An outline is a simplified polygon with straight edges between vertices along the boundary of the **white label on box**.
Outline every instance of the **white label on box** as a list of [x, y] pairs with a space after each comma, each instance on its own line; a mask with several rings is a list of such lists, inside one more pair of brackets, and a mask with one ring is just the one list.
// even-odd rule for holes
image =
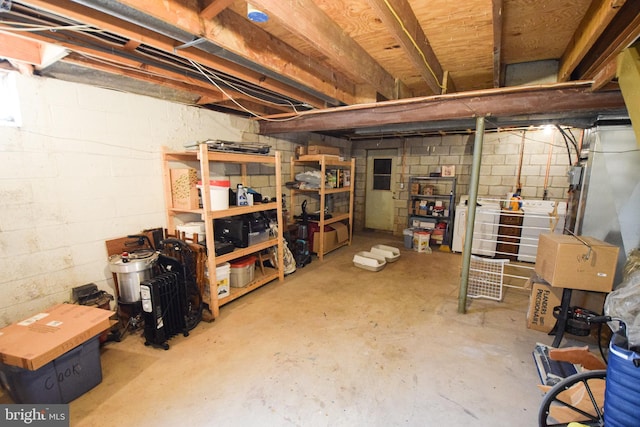
[[49, 313], [40, 313], [33, 316], [18, 323], [17, 324], [21, 326], [28, 326], [34, 323], [39, 320], [43, 319], [49, 315]]
[[607, 274], [605, 273], [600, 272], [596, 274], [598, 275], [596, 276], [601, 277], [607, 277]]
[[63, 322], [55, 320], [49, 322], [48, 321], [47, 326], [55, 327], [58, 327], [62, 325], [63, 323]]

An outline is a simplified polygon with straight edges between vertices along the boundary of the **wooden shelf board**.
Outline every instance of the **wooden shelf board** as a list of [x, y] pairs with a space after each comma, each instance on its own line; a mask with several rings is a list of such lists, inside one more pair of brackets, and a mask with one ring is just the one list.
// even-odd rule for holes
[[252, 254], [264, 249], [277, 245], [279, 239], [273, 238], [263, 242], [250, 246], [246, 248], [237, 248], [232, 252], [222, 255], [216, 257], [216, 264], [219, 265], [225, 262], [228, 262], [241, 257]]
[[254, 281], [241, 288], [230, 287], [230, 296], [218, 299], [218, 305], [221, 306], [230, 302], [262, 286], [280, 277], [276, 269], [265, 267], [265, 273], [263, 276], [259, 268], [256, 268]]
[[243, 214], [252, 213], [277, 209], [278, 205], [277, 202], [273, 202], [269, 203], [257, 203], [251, 206], [230, 206], [229, 209], [213, 211], [208, 212], [209, 217], [216, 219], [231, 216], [241, 215]]

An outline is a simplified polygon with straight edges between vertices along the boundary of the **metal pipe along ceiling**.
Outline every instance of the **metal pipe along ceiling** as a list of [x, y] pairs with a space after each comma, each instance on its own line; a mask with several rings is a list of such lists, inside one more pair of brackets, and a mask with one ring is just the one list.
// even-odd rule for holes
[[246, 68], [305, 92], [334, 106], [341, 105], [340, 101], [325, 95], [284, 76], [246, 59], [217, 45], [212, 42], [189, 33], [147, 14], [113, 0], [71, 0], [74, 2], [119, 18], [123, 20], [174, 39], [184, 44], [190, 44], [194, 47], [215, 56], [228, 60]]

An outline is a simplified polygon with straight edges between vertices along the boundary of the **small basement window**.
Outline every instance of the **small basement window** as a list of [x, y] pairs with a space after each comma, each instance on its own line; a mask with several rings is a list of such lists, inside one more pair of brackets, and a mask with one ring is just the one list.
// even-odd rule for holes
[[18, 127], [22, 125], [19, 105], [19, 100], [15, 72], [0, 70], [0, 126], [11, 126]]

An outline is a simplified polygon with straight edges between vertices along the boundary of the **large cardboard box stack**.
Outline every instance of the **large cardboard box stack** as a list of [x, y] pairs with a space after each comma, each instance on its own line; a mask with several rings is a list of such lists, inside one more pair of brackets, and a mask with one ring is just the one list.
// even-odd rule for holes
[[612, 290], [619, 250], [618, 247], [594, 238], [582, 236], [578, 237], [556, 234], [540, 234], [535, 267], [536, 273], [553, 287], [577, 289], [600, 292], [608, 292]]

